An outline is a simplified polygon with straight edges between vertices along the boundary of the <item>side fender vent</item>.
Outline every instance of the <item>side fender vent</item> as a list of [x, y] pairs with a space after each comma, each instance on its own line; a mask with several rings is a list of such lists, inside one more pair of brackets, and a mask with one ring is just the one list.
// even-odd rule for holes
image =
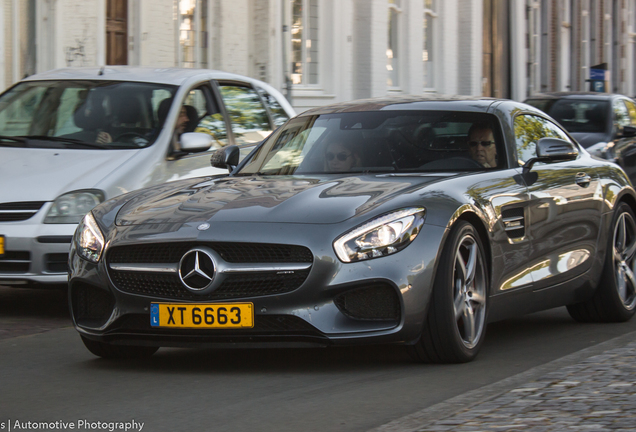
[[502, 210], [502, 222], [504, 226], [505, 231], [509, 238], [513, 239], [517, 239], [521, 238], [525, 236], [525, 218], [524, 209], [517, 207], [518, 208], [513, 208]]

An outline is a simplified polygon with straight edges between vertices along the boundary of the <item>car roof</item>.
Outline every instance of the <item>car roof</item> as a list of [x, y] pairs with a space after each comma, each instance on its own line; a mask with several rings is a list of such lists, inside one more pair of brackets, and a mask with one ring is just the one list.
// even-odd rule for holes
[[618, 97], [628, 97], [623, 95], [610, 93], [588, 92], [547, 92], [545, 93], [540, 93], [530, 96], [525, 100], [540, 99], [581, 99], [583, 98], [588, 99], [592, 99], [607, 100]]
[[330, 114], [352, 112], [399, 110], [425, 110], [458, 111], [486, 112], [494, 103], [508, 100], [485, 97], [473, 96], [464, 96], [436, 95], [423, 95], [415, 96], [409, 95], [384, 97], [359, 100], [328, 105], [308, 110], [302, 113], [301, 116]]
[[23, 81], [58, 80], [94, 80], [140, 82], [158, 83], [178, 86], [193, 78], [225, 80], [238, 80], [250, 82], [258, 82], [250, 78], [235, 74], [215, 70], [183, 68], [162, 68], [127, 66], [106, 66], [102, 67], [79, 67], [58, 69], [44, 72], [27, 77]]

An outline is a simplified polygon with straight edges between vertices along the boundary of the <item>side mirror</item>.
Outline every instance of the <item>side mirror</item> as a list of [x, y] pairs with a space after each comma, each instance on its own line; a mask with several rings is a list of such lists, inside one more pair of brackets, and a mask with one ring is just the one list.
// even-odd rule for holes
[[207, 150], [211, 147], [213, 143], [213, 139], [209, 134], [198, 132], [189, 132], [187, 133], [183, 133], [180, 137], [180, 148], [181, 152], [188, 153], [202, 152]]
[[232, 145], [234, 146], [225, 147], [214, 152], [211, 157], [211, 165], [214, 167], [224, 169], [222, 168], [227, 168], [230, 172], [239, 164], [240, 151], [238, 146]]
[[622, 138], [628, 138], [636, 136], [636, 127], [626, 125], [628, 126], [623, 126], [622, 130], [619, 132], [617, 137]]
[[575, 145], [567, 141], [556, 138], [542, 138], [537, 142], [536, 149], [537, 156], [528, 160], [523, 166], [523, 173], [525, 174], [530, 171], [535, 162], [554, 162], [572, 160], [576, 159], [579, 153]]

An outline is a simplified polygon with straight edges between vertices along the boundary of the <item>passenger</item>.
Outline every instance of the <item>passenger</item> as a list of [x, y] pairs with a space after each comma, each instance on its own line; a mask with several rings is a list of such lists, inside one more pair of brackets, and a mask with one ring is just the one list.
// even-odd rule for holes
[[361, 160], [358, 152], [353, 145], [338, 141], [336, 141], [329, 144], [325, 153], [326, 168], [330, 172], [345, 172], [350, 171], [353, 167], [357, 167], [361, 166]]
[[472, 158], [486, 168], [497, 168], [497, 152], [493, 132], [491, 126], [487, 123], [476, 123], [471, 126], [468, 133], [469, 150]]

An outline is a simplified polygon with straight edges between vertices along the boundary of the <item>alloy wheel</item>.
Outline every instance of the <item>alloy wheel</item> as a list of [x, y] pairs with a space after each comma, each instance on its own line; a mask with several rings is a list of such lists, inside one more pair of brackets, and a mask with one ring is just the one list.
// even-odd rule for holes
[[466, 348], [472, 349], [479, 342], [484, 328], [486, 308], [486, 281], [485, 270], [481, 252], [477, 243], [471, 235], [466, 235], [461, 240], [455, 254], [455, 260], [453, 276], [454, 283], [453, 292], [455, 322], [463, 343]]
[[624, 212], [619, 215], [614, 231], [613, 246], [613, 254], [614, 270], [616, 281], [616, 288], [620, 299], [627, 310], [632, 310], [636, 305], [636, 242], [636, 224], [630, 213]]

